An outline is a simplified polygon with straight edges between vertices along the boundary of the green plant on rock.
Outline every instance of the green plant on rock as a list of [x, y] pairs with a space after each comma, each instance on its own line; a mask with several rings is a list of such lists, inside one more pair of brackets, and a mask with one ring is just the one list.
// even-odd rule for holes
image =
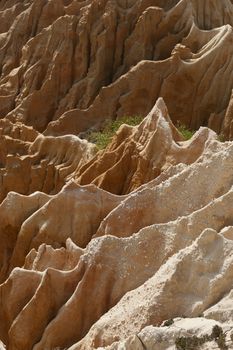
[[166, 327], [172, 326], [170, 325], [174, 324], [174, 320], [173, 319], [169, 319], [165, 321], [164, 320], [163, 327], [167, 326]]
[[178, 131], [181, 133], [185, 140], [187, 140], [191, 139], [195, 132], [196, 131], [191, 130], [188, 128], [183, 124], [179, 122], [178, 121], [176, 128], [177, 126]]
[[225, 142], [226, 140], [224, 135], [223, 134], [219, 134], [221, 135], [218, 135], [218, 140], [221, 142]]
[[122, 124], [126, 124], [131, 126], [135, 126], [139, 124], [143, 119], [143, 117], [141, 116], [124, 116], [113, 121], [111, 120], [107, 120], [103, 125], [100, 131], [93, 131], [88, 134], [87, 138], [89, 142], [95, 143], [100, 150], [105, 149], [110, 142], [117, 131]]

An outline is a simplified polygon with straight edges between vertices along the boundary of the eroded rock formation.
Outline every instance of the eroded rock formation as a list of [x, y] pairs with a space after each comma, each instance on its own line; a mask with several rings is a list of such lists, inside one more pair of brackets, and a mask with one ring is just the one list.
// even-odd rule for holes
[[0, 140], [1, 144], [0, 155], [0, 201], [3, 200], [9, 191], [15, 191], [24, 194], [30, 194], [36, 191], [42, 191], [46, 193], [57, 193], [64, 185], [76, 170], [87, 162], [96, 153], [97, 149], [94, 145], [89, 143], [85, 140], [80, 140], [77, 136], [71, 135], [67, 135], [59, 137], [46, 137], [38, 133], [34, 129], [25, 126], [19, 123], [14, 124], [4, 118], [0, 123]]
[[[67, 0], [1, 0], [0, 5], [0, 276], [0, 349], [19, 350], [95, 350], [172, 350], [179, 337], [211, 335], [216, 324], [223, 329], [227, 346], [233, 348], [232, 280], [233, 276], [233, 143], [229, 141], [222, 143], [215, 131], [232, 140], [233, 2], [229, 0], [89, 0], [85, 1]], [[106, 119], [114, 119], [124, 115], [143, 115], [143, 121], [137, 126], [122, 125], [105, 150], [99, 152], [95, 145], [82, 138], [88, 129], [97, 130]], [[198, 131], [187, 141], [175, 126], [177, 121]], [[202, 344], [202, 349], [216, 349], [218, 339], [211, 337]]]
[[99, 153], [81, 168], [79, 168], [75, 175], [75, 179], [82, 185], [92, 183], [109, 191], [118, 194], [123, 194], [128, 193], [142, 185], [157, 177], [172, 165], [181, 163], [186, 164], [191, 164], [201, 155], [203, 151], [208, 145], [211, 139], [216, 138], [216, 135], [207, 128], [201, 128], [191, 141], [181, 142], [184, 139], [171, 122], [168, 112], [163, 100], [160, 98], [157, 102], [152, 110], [139, 126], [131, 127], [127, 125], [123, 125], [117, 132], [115, 137], [105, 151]]
[[[28, 197], [10, 192], [0, 206], [1, 223], [1, 235], [4, 243], [1, 249], [1, 289], [0, 336], [9, 349], [53, 349], [57, 348], [94, 349], [111, 346], [115, 348], [123, 342], [135, 341], [135, 336], [147, 326], [160, 326], [164, 320], [181, 316], [196, 317], [204, 313], [205, 317], [224, 322], [226, 318], [221, 310], [228, 304], [231, 293], [232, 217], [231, 208], [233, 147], [231, 142], [222, 143], [217, 140], [215, 134], [207, 129], [202, 129], [189, 141], [183, 141], [181, 136], [171, 123], [162, 100], [159, 100], [149, 115], [139, 126], [132, 128], [122, 127], [107, 150], [93, 158], [92, 164], [108, 163], [102, 160], [112, 149], [114, 154], [124, 154], [125, 147], [117, 148], [120, 139], [133, 140], [136, 146], [126, 148], [131, 152], [142, 149], [144, 154], [158, 154], [157, 158], [148, 163], [147, 172], [152, 171], [155, 162], [160, 158], [160, 174], [156, 174], [152, 180], [123, 196], [117, 196], [92, 185], [79, 186], [73, 179], [58, 194], [50, 195], [37, 192]], [[163, 155], [157, 151], [158, 143], [164, 145]], [[231, 319], [231, 309], [227, 307], [228, 320]], [[37, 315], [36, 322], [31, 323], [32, 315]], [[122, 137], [126, 129], [128, 137]], [[132, 345], [125, 345], [127, 350]]]
[[0, 11], [0, 63], [1, 67], [0, 88], [0, 115], [14, 121], [20, 121], [48, 134], [57, 134], [78, 133], [94, 125], [98, 126], [104, 119], [127, 114], [141, 114], [145, 116], [151, 109], [159, 96], [163, 97], [169, 109], [173, 121], [179, 121], [194, 129], [198, 129], [202, 125], [208, 126], [232, 139], [231, 125], [232, 121], [231, 105], [232, 85], [232, 29], [233, 5], [230, 0], [209, 0], [204, 2], [199, 0], [129, 0], [114, 0], [70, 1], [54, 0], [18, 1], [2, 1]]

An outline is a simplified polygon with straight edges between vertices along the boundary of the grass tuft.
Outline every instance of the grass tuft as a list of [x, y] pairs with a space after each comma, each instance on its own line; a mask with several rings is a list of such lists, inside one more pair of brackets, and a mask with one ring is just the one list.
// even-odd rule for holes
[[177, 127], [178, 130], [182, 135], [185, 139], [186, 140], [187, 140], [191, 139], [195, 132], [196, 131], [191, 130], [185, 126], [186, 125], [179, 123], [181, 122], [178, 122], [176, 127]]

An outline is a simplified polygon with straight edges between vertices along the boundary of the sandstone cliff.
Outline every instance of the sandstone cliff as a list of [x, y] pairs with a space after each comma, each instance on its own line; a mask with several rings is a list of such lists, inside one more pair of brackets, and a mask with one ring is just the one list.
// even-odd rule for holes
[[[179, 350], [176, 340], [194, 337], [202, 340], [201, 349], [218, 349], [221, 340], [229, 349], [233, 349], [233, 219], [232, 215], [233, 191], [233, 146], [232, 81], [233, 0], [85, 0], [1, 0], [0, 5], [0, 258], [0, 349], [19, 350], [95, 350]], [[97, 146], [84, 138], [92, 130], [100, 130], [105, 120], [111, 120], [128, 115], [141, 115], [144, 119], [136, 126], [122, 125], [104, 150], [99, 151]], [[178, 122], [196, 131], [187, 141], [176, 126]], [[229, 140], [222, 143], [218, 134]], [[219, 335], [212, 336], [216, 325]]]
[[[183, 141], [181, 136], [171, 123], [162, 100], [159, 100], [147, 117], [139, 126], [132, 128], [123, 126], [105, 152], [97, 154], [86, 168], [102, 169], [102, 163], [112, 167], [105, 159], [111, 151], [121, 160], [126, 148], [117, 146], [127, 131], [126, 143], [133, 142], [134, 147], [127, 146], [127, 150], [133, 154], [136, 148], [144, 155], [156, 154], [144, 169], [146, 174], [153, 174], [153, 166], [160, 164], [160, 174], [155, 173], [152, 180], [121, 196], [112, 194], [92, 185], [78, 185], [79, 178], [70, 182], [58, 193], [49, 195], [38, 191], [28, 196], [10, 192], [0, 206], [2, 244], [1, 249], [1, 286], [0, 337], [9, 349], [53, 349], [57, 348], [88, 349], [111, 346], [120, 348], [121, 342], [130, 343], [139, 332], [149, 325], [159, 326], [164, 320], [181, 316], [196, 317], [204, 313], [205, 317], [222, 322], [225, 328], [226, 317], [222, 309], [227, 308], [227, 323], [231, 318], [231, 309], [228, 305], [231, 297], [231, 275], [232, 233], [231, 222], [232, 172], [233, 150], [231, 142], [222, 143], [218, 141], [215, 134], [207, 129], [202, 129], [194, 135], [190, 141]], [[176, 334], [170, 340], [168, 331], [164, 346], [175, 341]], [[114, 185], [117, 181], [111, 175], [108, 181]], [[163, 143], [163, 154], [156, 149]], [[128, 162], [128, 167], [133, 170], [132, 164]], [[93, 170], [89, 174], [99, 174]], [[137, 158], [140, 164], [140, 152]], [[129, 350], [131, 345], [124, 345]], [[122, 170], [124, 164], [119, 163]], [[60, 138], [54, 140], [60, 142]]]
[[49, 0], [1, 1], [0, 8], [0, 64], [1, 68], [0, 87], [0, 115], [12, 121], [20, 121], [48, 134], [57, 134], [78, 133], [95, 124], [97, 126], [103, 119], [128, 114], [141, 114], [145, 116], [151, 109], [159, 96], [163, 97], [169, 109], [173, 121], [181, 121], [195, 130], [201, 125], [208, 126], [232, 139], [232, 114], [231, 110], [232, 80], [232, 39], [233, 5], [230, 0], [179, 0], [129, 0], [67, 1]]

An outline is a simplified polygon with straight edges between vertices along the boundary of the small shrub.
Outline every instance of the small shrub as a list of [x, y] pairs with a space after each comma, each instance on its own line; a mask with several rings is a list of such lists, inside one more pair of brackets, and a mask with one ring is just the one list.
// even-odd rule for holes
[[212, 333], [211, 335], [212, 337], [218, 345], [219, 349], [223, 350], [227, 350], [228, 348], [226, 344], [226, 336], [223, 332], [223, 329], [217, 325], [215, 325], [212, 329]]
[[221, 142], [225, 142], [226, 141], [224, 136], [225, 135], [221, 134], [218, 136], [218, 140]]
[[176, 128], [177, 126], [178, 131], [181, 133], [185, 140], [187, 140], [191, 139], [195, 132], [196, 131], [191, 130], [185, 126], [186, 125], [179, 123], [181, 122], [178, 122]]
[[217, 339], [223, 334], [223, 332], [222, 328], [217, 325], [215, 325], [214, 327], [213, 325], [212, 331], [212, 335], [211, 333], [212, 338], [216, 340]]
[[109, 143], [112, 137], [110, 133], [104, 132], [100, 132], [94, 131], [90, 133], [87, 138], [89, 142], [95, 143], [98, 148], [98, 149], [102, 150], [102, 149], [106, 148], [106, 147]]
[[111, 120], [107, 120], [103, 125], [102, 129], [99, 131], [91, 131], [87, 137], [88, 141], [89, 141], [96, 144], [99, 149], [101, 150], [107, 147], [107, 146], [111, 141], [116, 132], [122, 124], [127, 124], [132, 126], [136, 126], [137, 125], [143, 120], [143, 116], [127, 116], [119, 118], [113, 121]]
[[162, 326], [165, 327], [167, 327], [173, 324], [174, 324], [174, 320], [173, 319], [169, 319], [165, 321], [164, 321]]

